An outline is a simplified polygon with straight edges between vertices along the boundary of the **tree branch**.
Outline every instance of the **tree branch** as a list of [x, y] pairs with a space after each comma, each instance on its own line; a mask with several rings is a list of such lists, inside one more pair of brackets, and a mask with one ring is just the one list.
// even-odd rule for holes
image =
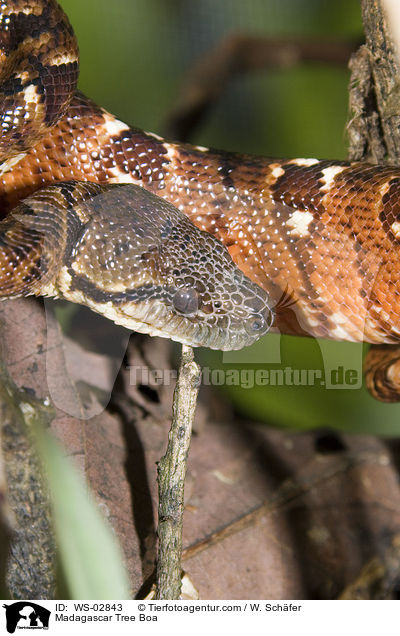
[[198, 391], [201, 378], [201, 369], [195, 362], [192, 348], [183, 344], [180, 370], [174, 395], [173, 410], [173, 415], [166, 454], [160, 461], [158, 467], [159, 497], [159, 516], [158, 535], [159, 539], [156, 595], [156, 599], [179, 599], [181, 590], [181, 577], [182, 571], [181, 564], [184, 497], [184, 484], [187, 467], [187, 459]]
[[349, 138], [349, 159], [385, 163], [398, 164], [400, 160], [400, 112], [399, 107], [400, 85], [400, 71], [397, 59], [397, 54], [391, 38], [387, 20], [380, 0], [362, 0], [362, 11], [366, 42], [351, 59], [350, 66], [352, 72], [349, 89], [351, 118], [348, 126]]

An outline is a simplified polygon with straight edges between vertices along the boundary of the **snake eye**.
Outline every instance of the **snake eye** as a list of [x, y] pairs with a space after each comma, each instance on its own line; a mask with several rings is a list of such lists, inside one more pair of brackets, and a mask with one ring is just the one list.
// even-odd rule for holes
[[176, 310], [181, 313], [186, 314], [190, 314], [195, 313], [198, 309], [199, 305], [199, 301], [197, 292], [193, 289], [189, 288], [184, 288], [178, 290], [174, 295], [172, 299], [173, 305]]

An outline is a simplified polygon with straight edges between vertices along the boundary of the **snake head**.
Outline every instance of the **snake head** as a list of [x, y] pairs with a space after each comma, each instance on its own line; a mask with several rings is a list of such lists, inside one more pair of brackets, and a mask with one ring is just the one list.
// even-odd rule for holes
[[77, 182], [68, 182], [50, 186], [24, 201], [34, 212], [37, 199], [42, 216], [46, 198], [52, 201], [59, 200], [63, 212], [56, 212], [65, 227], [53, 235], [61, 235], [47, 251], [59, 266], [53, 280], [33, 292], [64, 298], [87, 306], [117, 323], [136, 331], [169, 338], [186, 344], [222, 350], [239, 349], [254, 342], [268, 331], [273, 321], [273, 314], [265, 291], [249, 279], [237, 268], [224, 245], [211, 235], [199, 229], [181, 212], [170, 203], [139, 187], [131, 184], [102, 186]]

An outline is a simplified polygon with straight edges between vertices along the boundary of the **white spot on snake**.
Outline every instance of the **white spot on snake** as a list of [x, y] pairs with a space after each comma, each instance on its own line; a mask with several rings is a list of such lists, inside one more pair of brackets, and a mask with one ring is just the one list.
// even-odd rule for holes
[[130, 130], [128, 125], [113, 117], [106, 112], [104, 115], [104, 127], [106, 131], [109, 136], [116, 136], [120, 135], [123, 131]]
[[203, 152], [208, 152], [209, 150], [209, 148], [199, 145], [195, 145], [192, 147], [197, 150]]
[[302, 166], [311, 166], [316, 164], [319, 163], [319, 160], [314, 158], [297, 158], [292, 160], [291, 160], [287, 163]]
[[294, 228], [287, 234], [300, 237], [306, 237], [309, 233], [308, 227], [313, 219], [313, 214], [307, 211], [301, 211], [297, 210], [292, 213], [286, 223], [287, 226]]
[[275, 178], [277, 179], [283, 175], [285, 171], [284, 170], [281, 166], [275, 166], [271, 171], [271, 175]]
[[16, 71], [15, 73], [15, 77], [21, 80], [22, 83], [24, 83], [28, 80], [30, 79], [30, 75], [28, 71]]
[[[114, 165], [107, 168], [108, 178], [110, 183], [117, 183], [121, 184], [126, 183], [132, 183], [136, 184], [140, 183], [140, 180], [134, 178], [133, 173], [127, 173], [114, 164]], [[101, 162], [95, 162], [99, 164]]]
[[330, 316], [330, 320], [336, 324], [337, 326], [341, 325], [341, 326], [348, 323], [348, 317], [343, 314], [339, 312], [335, 312]]
[[[338, 340], [350, 341], [354, 340], [354, 327], [350, 324], [351, 329], [347, 329], [345, 325], [338, 325], [330, 332], [329, 337]], [[356, 338], [357, 340], [362, 338], [361, 332]], [[347, 327], [349, 326], [347, 323]]]
[[390, 325], [391, 321], [391, 318], [388, 312], [384, 310], [382, 306], [378, 305], [374, 305], [371, 310], [371, 314], [378, 322], [378, 329], [382, 329], [382, 323], [390, 326], [390, 334], [395, 334], [399, 332], [395, 325]]
[[345, 167], [343, 166], [331, 166], [322, 170], [324, 184], [321, 188], [322, 191], [327, 192], [332, 186], [337, 175], [344, 171]]
[[31, 84], [23, 90], [26, 103], [39, 103], [40, 99], [40, 95], [38, 94], [36, 86]]
[[395, 222], [391, 225], [391, 229], [396, 239], [400, 239], [400, 222]]
[[40, 7], [36, 7], [31, 5], [18, 7], [18, 10], [16, 11], [15, 7], [12, 5], [8, 7], [6, 2], [2, 2], [0, 6], [1, 11], [7, 15], [10, 15], [22, 13], [26, 15], [29, 15], [33, 13], [37, 15], [41, 13]]
[[26, 153], [21, 153], [17, 155], [6, 161], [1, 164], [0, 169], [0, 175], [2, 175], [7, 172], [11, 170], [17, 163], [25, 157]]
[[166, 152], [168, 158], [171, 162], [178, 156], [179, 158], [179, 150], [176, 150], [176, 149], [173, 144], [169, 143], [165, 143], [164, 145], [165, 149], [166, 147], [167, 153]]
[[60, 66], [60, 65], [73, 63], [77, 61], [77, 56], [73, 54], [67, 53], [69, 52], [63, 52], [65, 53], [60, 53], [51, 59], [51, 64], [55, 66]]

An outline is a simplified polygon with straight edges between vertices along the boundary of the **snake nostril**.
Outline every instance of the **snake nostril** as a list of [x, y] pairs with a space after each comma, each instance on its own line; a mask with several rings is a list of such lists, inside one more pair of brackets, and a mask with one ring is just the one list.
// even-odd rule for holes
[[265, 325], [266, 325], [264, 317], [260, 314], [255, 314], [246, 320], [244, 324], [246, 332], [252, 336], [259, 334], [261, 335], [265, 329]]
[[258, 335], [260, 336], [268, 332], [271, 327], [273, 323], [274, 318], [273, 313], [269, 308], [270, 307], [265, 307], [261, 313], [254, 314], [245, 321], [245, 328], [247, 333], [252, 336]]
[[198, 294], [195, 289], [189, 288], [183, 288], [178, 290], [177, 290], [172, 299], [173, 305], [176, 311], [185, 314], [193, 314], [198, 310], [199, 306], [199, 299]]

